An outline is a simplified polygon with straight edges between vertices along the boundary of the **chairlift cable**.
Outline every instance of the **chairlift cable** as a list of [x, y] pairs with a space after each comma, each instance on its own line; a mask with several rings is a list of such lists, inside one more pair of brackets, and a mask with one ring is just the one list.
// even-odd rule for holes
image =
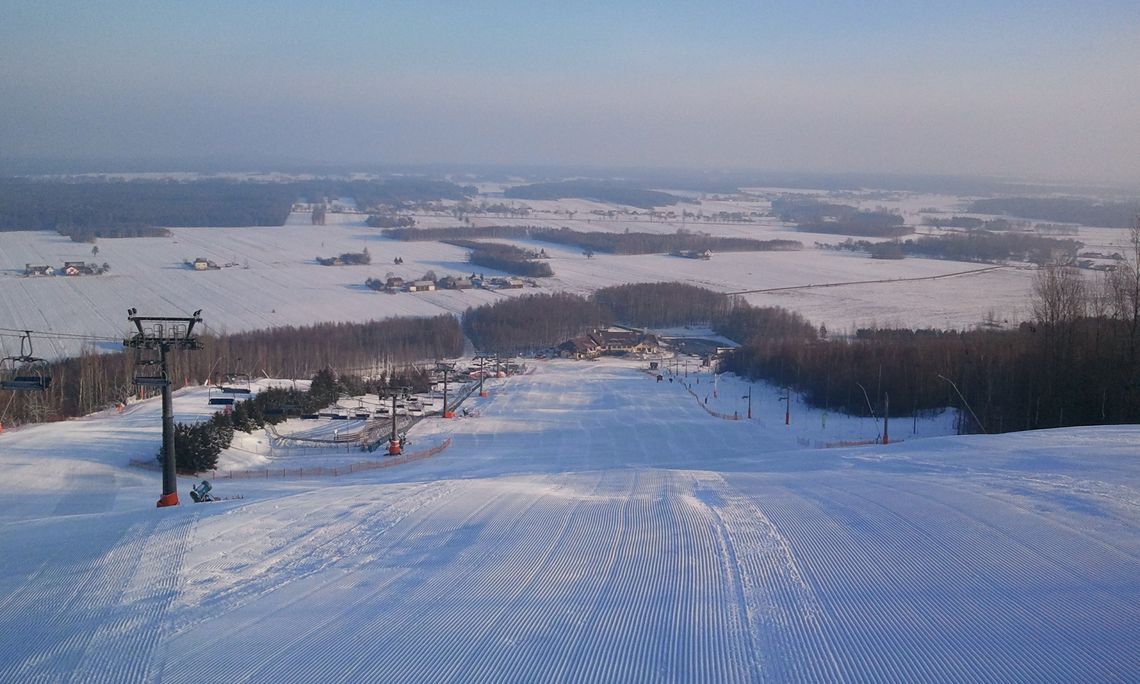
[[89, 334], [69, 333], [31, 330], [0, 328], [0, 336], [11, 337], [24, 337], [26, 332], [45, 338], [119, 342], [123, 341], [121, 337], [108, 337]]

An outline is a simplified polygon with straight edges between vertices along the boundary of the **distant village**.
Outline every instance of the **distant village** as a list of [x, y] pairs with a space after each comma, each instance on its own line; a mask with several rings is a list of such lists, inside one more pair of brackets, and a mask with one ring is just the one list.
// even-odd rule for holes
[[58, 270], [49, 265], [26, 264], [24, 277], [39, 277], [60, 275], [67, 276], [100, 275], [110, 271], [110, 265], [106, 262], [99, 264], [80, 261], [65, 261], [62, 267]]
[[391, 293], [409, 292], [414, 293], [441, 290], [498, 289], [520, 289], [526, 287], [537, 287], [536, 281], [513, 277], [494, 277], [488, 278], [473, 273], [468, 276], [425, 277], [417, 280], [407, 280], [398, 276], [389, 276], [384, 279], [367, 279], [364, 285], [373, 290]]

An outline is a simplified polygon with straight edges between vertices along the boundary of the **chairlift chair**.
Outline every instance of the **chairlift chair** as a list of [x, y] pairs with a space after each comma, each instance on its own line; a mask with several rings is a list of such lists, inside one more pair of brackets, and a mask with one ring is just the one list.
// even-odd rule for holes
[[245, 373], [240, 373], [232, 372], [226, 375], [226, 383], [221, 387], [222, 392], [233, 394], [251, 394], [251, 380], [249, 374]]
[[133, 377], [133, 381], [136, 386], [153, 387], [162, 387], [169, 384], [169, 380], [162, 370], [160, 353], [157, 349], [138, 347], [135, 350], [135, 367]]
[[0, 389], [18, 391], [45, 390], [49, 388], [51, 383], [51, 378], [47, 361], [33, 356], [31, 331], [25, 331], [21, 341], [20, 355], [7, 357], [0, 360]]

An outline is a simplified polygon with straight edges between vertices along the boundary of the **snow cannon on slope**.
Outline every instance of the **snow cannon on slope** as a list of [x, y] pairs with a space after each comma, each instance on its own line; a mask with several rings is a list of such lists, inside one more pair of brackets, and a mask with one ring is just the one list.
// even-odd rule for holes
[[192, 488], [190, 495], [195, 503], [216, 501], [216, 499], [210, 494], [212, 487], [208, 481], [204, 480]]

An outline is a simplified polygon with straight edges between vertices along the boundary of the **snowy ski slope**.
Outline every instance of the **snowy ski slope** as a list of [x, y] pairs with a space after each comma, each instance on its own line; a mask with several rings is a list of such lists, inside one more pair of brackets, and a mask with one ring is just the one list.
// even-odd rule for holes
[[[753, 421], [711, 417], [679, 383], [659, 382], [627, 363], [538, 362], [533, 373], [495, 382], [489, 398], [470, 400], [479, 417], [421, 422], [410, 434], [414, 444], [452, 437], [452, 446], [433, 459], [344, 478], [215, 481], [215, 492], [242, 500], [155, 510], [160, 474], [127, 466], [130, 459], [151, 457], [160, 443], [157, 401], [134, 404], [124, 413], [7, 431], [0, 441], [0, 682], [323, 682], [401, 681], [734, 682], [1058, 682], [1140, 681], [1140, 427], [1110, 427], [971, 437], [944, 436], [947, 423], [932, 423], [890, 446], [814, 449], [803, 444], [874, 435], [875, 424], [810, 412], [797, 405], [789, 428], [770, 387], [756, 386]], [[175, 397], [180, 418], [204, 414], [202, 391], [190, 390]], [[721, 378], [717, 400], [736, 401], [742, 384]]]

